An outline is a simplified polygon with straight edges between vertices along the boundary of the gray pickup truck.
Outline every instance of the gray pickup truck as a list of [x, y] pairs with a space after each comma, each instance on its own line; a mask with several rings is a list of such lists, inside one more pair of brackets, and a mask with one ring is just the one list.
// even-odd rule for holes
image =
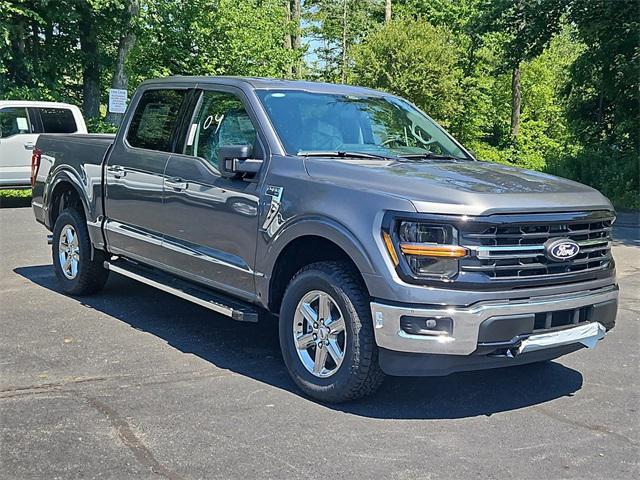
[[295, 383], [308, 395], [326, 403], [351, 400], [374, 392], [386, 374], [404, 376], [445, 375], [453, 372], [544, 362], [584, 347], [593, 347], [615, 323], [618, 292], [611, 249], [611, 229], [616, 215], [609, 201], [593, 188], [545, 174], [476, 160], [471, 153], [410, 102], [387, 93], [351, 86], [254, 78], [214, 77], [175, 77], [143, 82], [133, 97], [117, 135], [40, 135], [32, 160], [33, 208], [37, 220], [50, 229], [54, 270], [64, 290], [71, 295], [86, 295], [101, 290], [110, 271], [138, 280], [232, 318], [278, 328], [283, 359]]

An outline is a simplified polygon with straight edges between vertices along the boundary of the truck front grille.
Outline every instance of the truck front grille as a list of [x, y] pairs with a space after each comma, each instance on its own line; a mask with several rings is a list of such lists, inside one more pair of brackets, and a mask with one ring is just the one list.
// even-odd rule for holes
[[[513, 223], [499, 223], [491, 225], [460, 232], [460, 243], [472, 250], [472, 256], [461, 261], [461, 271], [484, 275], [492, 280], [552, 279], [609, 269], [613, 266], [611, 254], [611, 234], [614, 217], [610, 213], [600, 212], [600, 214], [578, 214], [552, 221], [539, 219], [532, 215], [530, 221]], [[547, 258], [544, 243], [551, 239], [571, 239], [581, 246], [578, 255], [567, 261], [558, 262]]]

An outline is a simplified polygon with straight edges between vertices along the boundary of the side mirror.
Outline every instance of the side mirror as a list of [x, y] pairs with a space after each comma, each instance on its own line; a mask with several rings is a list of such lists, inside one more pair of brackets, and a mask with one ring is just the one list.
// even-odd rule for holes
[[255, 175], [259, 170], [264, 160], [251, 158], [254, 149], [249, 145], [229, 145], [219, 147], [220, 170], [223, 177], [232, 178], [245, 175]]

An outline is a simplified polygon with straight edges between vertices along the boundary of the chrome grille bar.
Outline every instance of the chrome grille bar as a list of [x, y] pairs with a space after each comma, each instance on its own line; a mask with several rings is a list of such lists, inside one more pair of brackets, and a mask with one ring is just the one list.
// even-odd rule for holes
[[[610, 253], [611, 245], [611, 234], [614, 217], [601, 212], [592, 215], [580, 211], [573, 216], [567, 214], [563, 218], [544, 220], [544, 216], [532, 217], [529, 224], [504, 222], [485, 225], [483, 231], [476, 226], [466, 231], [460, 231], [460, 244], [470, 251], [470, 256], [460, 261], [461, 271], [471, 275], [484, 275], [493, 280], [502, 281], [507, 280], [548, 279], [558, 278], [610, 269], [614, 263]], [[547, 257], [545, 243], [552, 239], [571, 239], [581, 247], [578, 253], [573, 259], [562, 262], [553, 261]]]

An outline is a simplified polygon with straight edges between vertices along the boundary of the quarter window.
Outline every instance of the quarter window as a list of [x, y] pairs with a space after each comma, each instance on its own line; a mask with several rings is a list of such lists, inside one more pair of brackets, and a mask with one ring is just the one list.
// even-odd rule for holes
[[74, 116], [71, 110], [60, 108], [40, 108], [39, 106], [38, 111], [39, 111], [43, 127], [43, 131], [46, 133], [73, 133], [77, 131], [77, 127]]
[[18, 134], [25, 134], [31, 131], [29, 119], [26, 108], [20, 107], [7, 107], [0, 110], [0, 138], [6, 138]]
[[171, 152], [171, 137], [177, 123], [180, 107], [186, 95], [187, 90], [148, 90], [142, 96], [137, 106], [128, 131], [127, 140], [134, 147], [167, 152]]
[[221, 146], [240, 145], [250, 145], [256, 153], [256, 131], [248, 114], [241, 100], [233, 94], [222, 92], [204, 91], [200, 109], [193, 124], [191, 125], [185, 153], [202, 158], [211, 164], [214, 168], [219, 169], [219, 150]]

